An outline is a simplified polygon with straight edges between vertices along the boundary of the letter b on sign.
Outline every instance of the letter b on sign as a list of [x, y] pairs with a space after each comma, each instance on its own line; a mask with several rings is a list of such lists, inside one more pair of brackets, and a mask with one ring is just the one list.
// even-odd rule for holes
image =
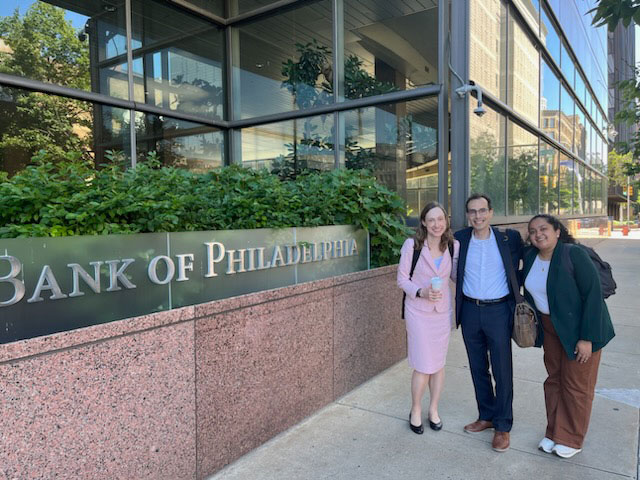
[[5, 283], [11, 284], [13, 288], [13, 296], [7, 300], [0, 299], [0, 306], [10, 306], [20, 301], [25, 295], [25, 284], [17, 278], [21, 271], [21, 263], [16, 257], [10, 256], [0, 256], [0, 261], [8, 262], [10, 269], [8, 274], [0, 277], [0, 284]]

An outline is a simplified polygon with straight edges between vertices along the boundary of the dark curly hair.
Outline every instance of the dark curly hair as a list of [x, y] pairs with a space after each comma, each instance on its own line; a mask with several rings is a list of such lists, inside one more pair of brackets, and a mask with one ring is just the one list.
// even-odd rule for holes
[[559, 240], [565, 243], [576, 244], [577, 242], [575, 238], [569, 233], [567, 229], [564, 225], [559, 219], [552, 215], [548, 214], [537, 214], [529, 220], [527, 227], [528, 231], [532, 222], [537, 219], [541, 218], [545, 220], [555, 231], [560, 231], [560, 235]]

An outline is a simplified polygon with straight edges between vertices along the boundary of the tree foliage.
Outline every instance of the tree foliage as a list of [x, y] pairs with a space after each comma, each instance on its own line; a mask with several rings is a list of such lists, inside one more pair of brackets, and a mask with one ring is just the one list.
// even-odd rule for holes
[[633, 22], [640, 26], [640, 0], [598, 0], [598, 5], [589, 11], [595, 13], [591, 24], [597, 27], [607, 25], [609, 31], [613, 32], [620, 21], [626, 28]]
[[292, 227], [308, 227], [338, 224], [352, 224], [368, 230], [371, 237], [371, 257], [373, 267], [397, 262], [401, 245], [409, 232], [402, 220], [404, 202], [398, 195], [382, 186], [368, 172], [341, 169], [300, 175], [293, 181], [283, 182], [265, 170], [257, 171], [233, 165], [202, 173], [161, 165], [153, 154], [134, 169], [117, 164], [118, 154], [112, 154], [110, 163], [99, 170], [76, 154], [67, 154], [62, 158], [42, 150], [34, 159], [34, 164], [9, 179], [5, 176], [0, 184], [0, 238], [84, 235]]
[[[283, 63], [281, 72], [284, 78], [281, 86], [291, 93], [298, 109], [306, 109], [330, 103], [334, 92], [333, 77], [333, 69], [331, 63], [332, 53], [330, 49], [314, 40], [305, 44], [296, 42], [297, 60], [289, 59]], [[332, 154], [335, 147], [333, 143], [333, 135], [324, 136], [318, 133], [315, 119], [307, 119], [298, 133], [300, 140], [295, 138], [293, 143], [286, 145], [289, 151], [287, 155], [278, 157], [273, 163], [272, 173], [279, 175], [282, 179], [293, 179], [302, 172], [319, 170], [312, 159]], [[382, 94], [397, 90], [393, 84], [378, 80], [363, 68], [363, 61], [354, 55], [349, 55], [345, 60], [344, 71], [344, 93], [346, 98], [353, 99]], [[367, 168], [372, 169], [375, 163], [375, 154], [362, 148], [355, 139], [351, 137], [348, 131], [345, 141], [345, 167], [350, 168]], [[325, 122], [325, 117], [321, 117], [321, 122]]]
[[635, 78], [622, 81], [618, 83], [618, 87], [622, 101], [622, 108], [615, 114], [615, 121], [634, 127], [632, 135], [628, 142], [616, 142], [616, 150], [623, 154], [630, 153], [632, 158], [631, 162], [625, 164], [626, 175], [632, 176], [636, 174], [640, 173], [640, 67], [635, 69]]
[[[90, 86], [88, 46], [78, 39], [76, 32], [62, 9], [43, 2], [35, 2], [22, 17], [17, 10], [12, 16], [0, 19], [0, 36], [9, 48], [10, 52], [0, 52], [0, 72], [22, 76], [32, 79], [87, 90]], [[68, 151], [88, 151], [92, 143], [91, 127], [92, 123], [92, 113], [90, 105], [81, 101], [13, 88], [0, 87], [0, 95], [5, 99], [0, 118], [0, 162], [2, 169], [13, 170], [8, 160], [21, 155], [27, 160], [39, 150], [46, 149], [61, 157]]]
[[22, 18], [17, 10], [12, 16], [0, 19], [0, 35], [12, 52], [8, 53], [0, 53], [0, 71], [38, 80], [85, 90], [90, 88], [88, 44], [80, 41], [70, 21], [66, 20], [64, 10], [44, 2], [35, 2], [26, 12]]
[[[640, 173], [640, 126], [640, 68], [636, 66], [634, 78], [622, 81], [617, 84], [624, 106], [615, 114], [615, 121], [636, 127], [630, 142], [618, 142], [615, 149], [622, 154], [631, 153], [633, 161], [625, 164], [626, 175], [632, 176]], [[634, 23], [640, 26], [640, 0], [598, 0], [597, 6], [589, 11], [595, 13], [591, 25], [600, 26], [607, 25], [609, 31], [614, 31], [620, 22], [627, 28]]]
[[609, 181], [614, 184], [620, 186], [627, 186], [627, 171], [633, 160], [632, 158], [631, 151], [625, 154], [621, 154], [614, 150], [609, 152], [608, 158], [607, 173]]

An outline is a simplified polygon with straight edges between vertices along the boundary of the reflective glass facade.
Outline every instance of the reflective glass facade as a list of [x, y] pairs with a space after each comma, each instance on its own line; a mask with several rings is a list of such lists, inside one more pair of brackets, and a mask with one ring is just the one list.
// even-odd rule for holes
[[[590, 3], [579, 0], [438, 0], [318, 0], [312, 1], [234, 0], [6, 0], [0, 10], [0, 169], [12, 174], [29, 164], [33, 155], [44, 148], [58, 154], [74, 150], [97, 165], [117, 158], [134, 165], [153, 155], [163, 163], [200, 172], [234, 162], [250, 168], [264, 168], [288, 180], [302, 172], [343, 168], [371, 170], [381, 183], [400, 194], [407, 202], [407, 215], [414, 218], [427, 201], [453, 199], [451, 178], [464, 171], [464, 196], [479, 190], [492, 196], [497, 222], [510, 223], [541, 211], [567, 216], [604, 214], [606, 209], [607, 108], [606, 31], [591, 27]], [[466, 79], [485, 91], [485, 116], [474, 115], [475, 99], [471, 97], [463, 119], [449, 114], [458, 96], [447, 94], [460, 86], [459, 72], [449, 73], [449, 56], [462, 55], [467, 63]], [[457, 15], [468, 14], [468, 41], [462, 53], [451, 37]], [[469, 144], [466, 156], [453, 155], [456, 143]], [[469, 135], [453, 134], [463, 122]], [[459, 199], [449, 209], [462, 209]]]
[[606, 67], [606, 29], [591, 27], [590, 3], [576, 0], [550, 1], [521, 0], [512, 2], [496, 0], [478, 0], [470, 3], [470, 27], [469, 78], [496, 98], [483, 118], [470, 116], [470, 191], [483, 191], [497, 199], [495, 213], [510, 222], [538, 211], [570, 216], [606, 214], [606, 161], [608, 149], [605, 135], [607, 124]]

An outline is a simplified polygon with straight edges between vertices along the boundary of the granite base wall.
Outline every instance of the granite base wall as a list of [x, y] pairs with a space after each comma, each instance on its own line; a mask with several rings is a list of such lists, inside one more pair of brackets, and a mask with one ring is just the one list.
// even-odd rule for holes
[[174, 310], [0, 346], [0, 384], [3, 390], [0, 405], [0, 479], [203, 479], [406, 356], [405, 325], [400, 319], [401, 295], [395, 284], [395, 266], [391, 266]]

